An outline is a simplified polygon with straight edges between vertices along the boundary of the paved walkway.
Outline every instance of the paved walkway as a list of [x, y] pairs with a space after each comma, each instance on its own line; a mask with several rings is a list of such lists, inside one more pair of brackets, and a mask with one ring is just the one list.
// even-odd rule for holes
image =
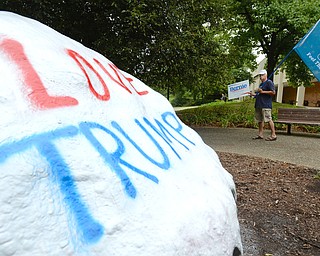
[[[294, 133], [291, 135], [287, 135], [285, 131], [277, 132], [277, 140], [269, 142], [264, 140], [251, 140], [257, 133], [257, 129], [239, 128], [219, 128], [211, 127], [209, 128], [194, 128], [200, 135], [206, 144], [213, 148], [215, 151], [235, 153], [252, 156], [255, 156], [292, 163], [318, 169], [320, 170], [320, 134], [308, 134]], [[270, 135], [270, 130], [265, 130], [265, 137]]]

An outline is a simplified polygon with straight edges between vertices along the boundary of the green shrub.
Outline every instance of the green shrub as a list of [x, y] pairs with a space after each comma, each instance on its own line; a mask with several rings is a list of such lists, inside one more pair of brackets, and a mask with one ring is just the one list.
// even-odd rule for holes
[[[229, 102], [219, 101], [213, 102], [208, 104], [202, 105], [196, 108], [185, 109], [177, 112], [177, 114], [182, 121], [186, 124], [190, 126], [207, 126], [230, 127], [257, 128], [257, 124], [254, 118], [254, 99], [248, 99], [240, 102], [236, 101]], [[301, 131], [312, 133], [316, 133], [320, 132], [320, 126], [296, 125], [292, 125], [292, 128], [296, 130]], [[277, 113], [278, 108], [294, 108], [297, 107], [289, 104], [284, 104], [273, 102], [273, 106], [272, 113], [273, 120], [277, 120]], [[279, 124], [275, 124], [277, 130], [286, 130], [286, 124]]]

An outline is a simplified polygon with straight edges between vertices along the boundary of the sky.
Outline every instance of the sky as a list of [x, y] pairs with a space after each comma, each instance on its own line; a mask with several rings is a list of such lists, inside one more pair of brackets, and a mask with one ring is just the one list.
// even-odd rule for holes
[[257, 52], [262, 50], [262, 48], [258, 48], [260, 49], [253, 49], [252, 53], [253, 51], [253, 54], [257, 55], [256, 56], [256, 61], [258, 65], [266, 56], [267, 55], [263, 54]]
[[257, 55], [256, 61], [258, 65], [265, 57], [265, 55], [260, 55], [258, 57]]
[[161, 95], [136, 78], [118, 69], [116, 65], [100, 54], [38, 22], [12, 13], [0, 12], [0, 103], [1, 109], [0, 138], [0, 255], [101, 255], [116, 256], [123, 255], [158, 256], [189, 255], [212, 255], [231, 256], [236, 248], [242, 250], [235, 196], [235, 186], [232, 176], [223, 168], [215, 151], [204, 143], [198, 134], [179, 120], [169, 102]]

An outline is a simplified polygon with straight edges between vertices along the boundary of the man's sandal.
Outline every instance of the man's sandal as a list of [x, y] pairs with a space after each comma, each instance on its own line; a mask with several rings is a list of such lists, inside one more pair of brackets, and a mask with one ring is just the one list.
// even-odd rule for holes
[[260, 136], [258, 135], [252, 138], [254, 140], [262, 139], [264, 138]]
[[271, 136], [265, 139], [267, 141], [276, 141], [277, 139], [277, 137], [273, 137]]

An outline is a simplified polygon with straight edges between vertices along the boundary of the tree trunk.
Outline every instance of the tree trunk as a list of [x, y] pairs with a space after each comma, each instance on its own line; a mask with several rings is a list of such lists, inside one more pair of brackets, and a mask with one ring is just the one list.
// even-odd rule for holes
[[277, 61], [277, 57], [273, 56], [275, 55], [271, 53], [273, 52], [269, 52], [267, 55], [267, 68], [268, 78], [273, 81], [274, 77], [274, 76], [273, 72], [276, 66]]

